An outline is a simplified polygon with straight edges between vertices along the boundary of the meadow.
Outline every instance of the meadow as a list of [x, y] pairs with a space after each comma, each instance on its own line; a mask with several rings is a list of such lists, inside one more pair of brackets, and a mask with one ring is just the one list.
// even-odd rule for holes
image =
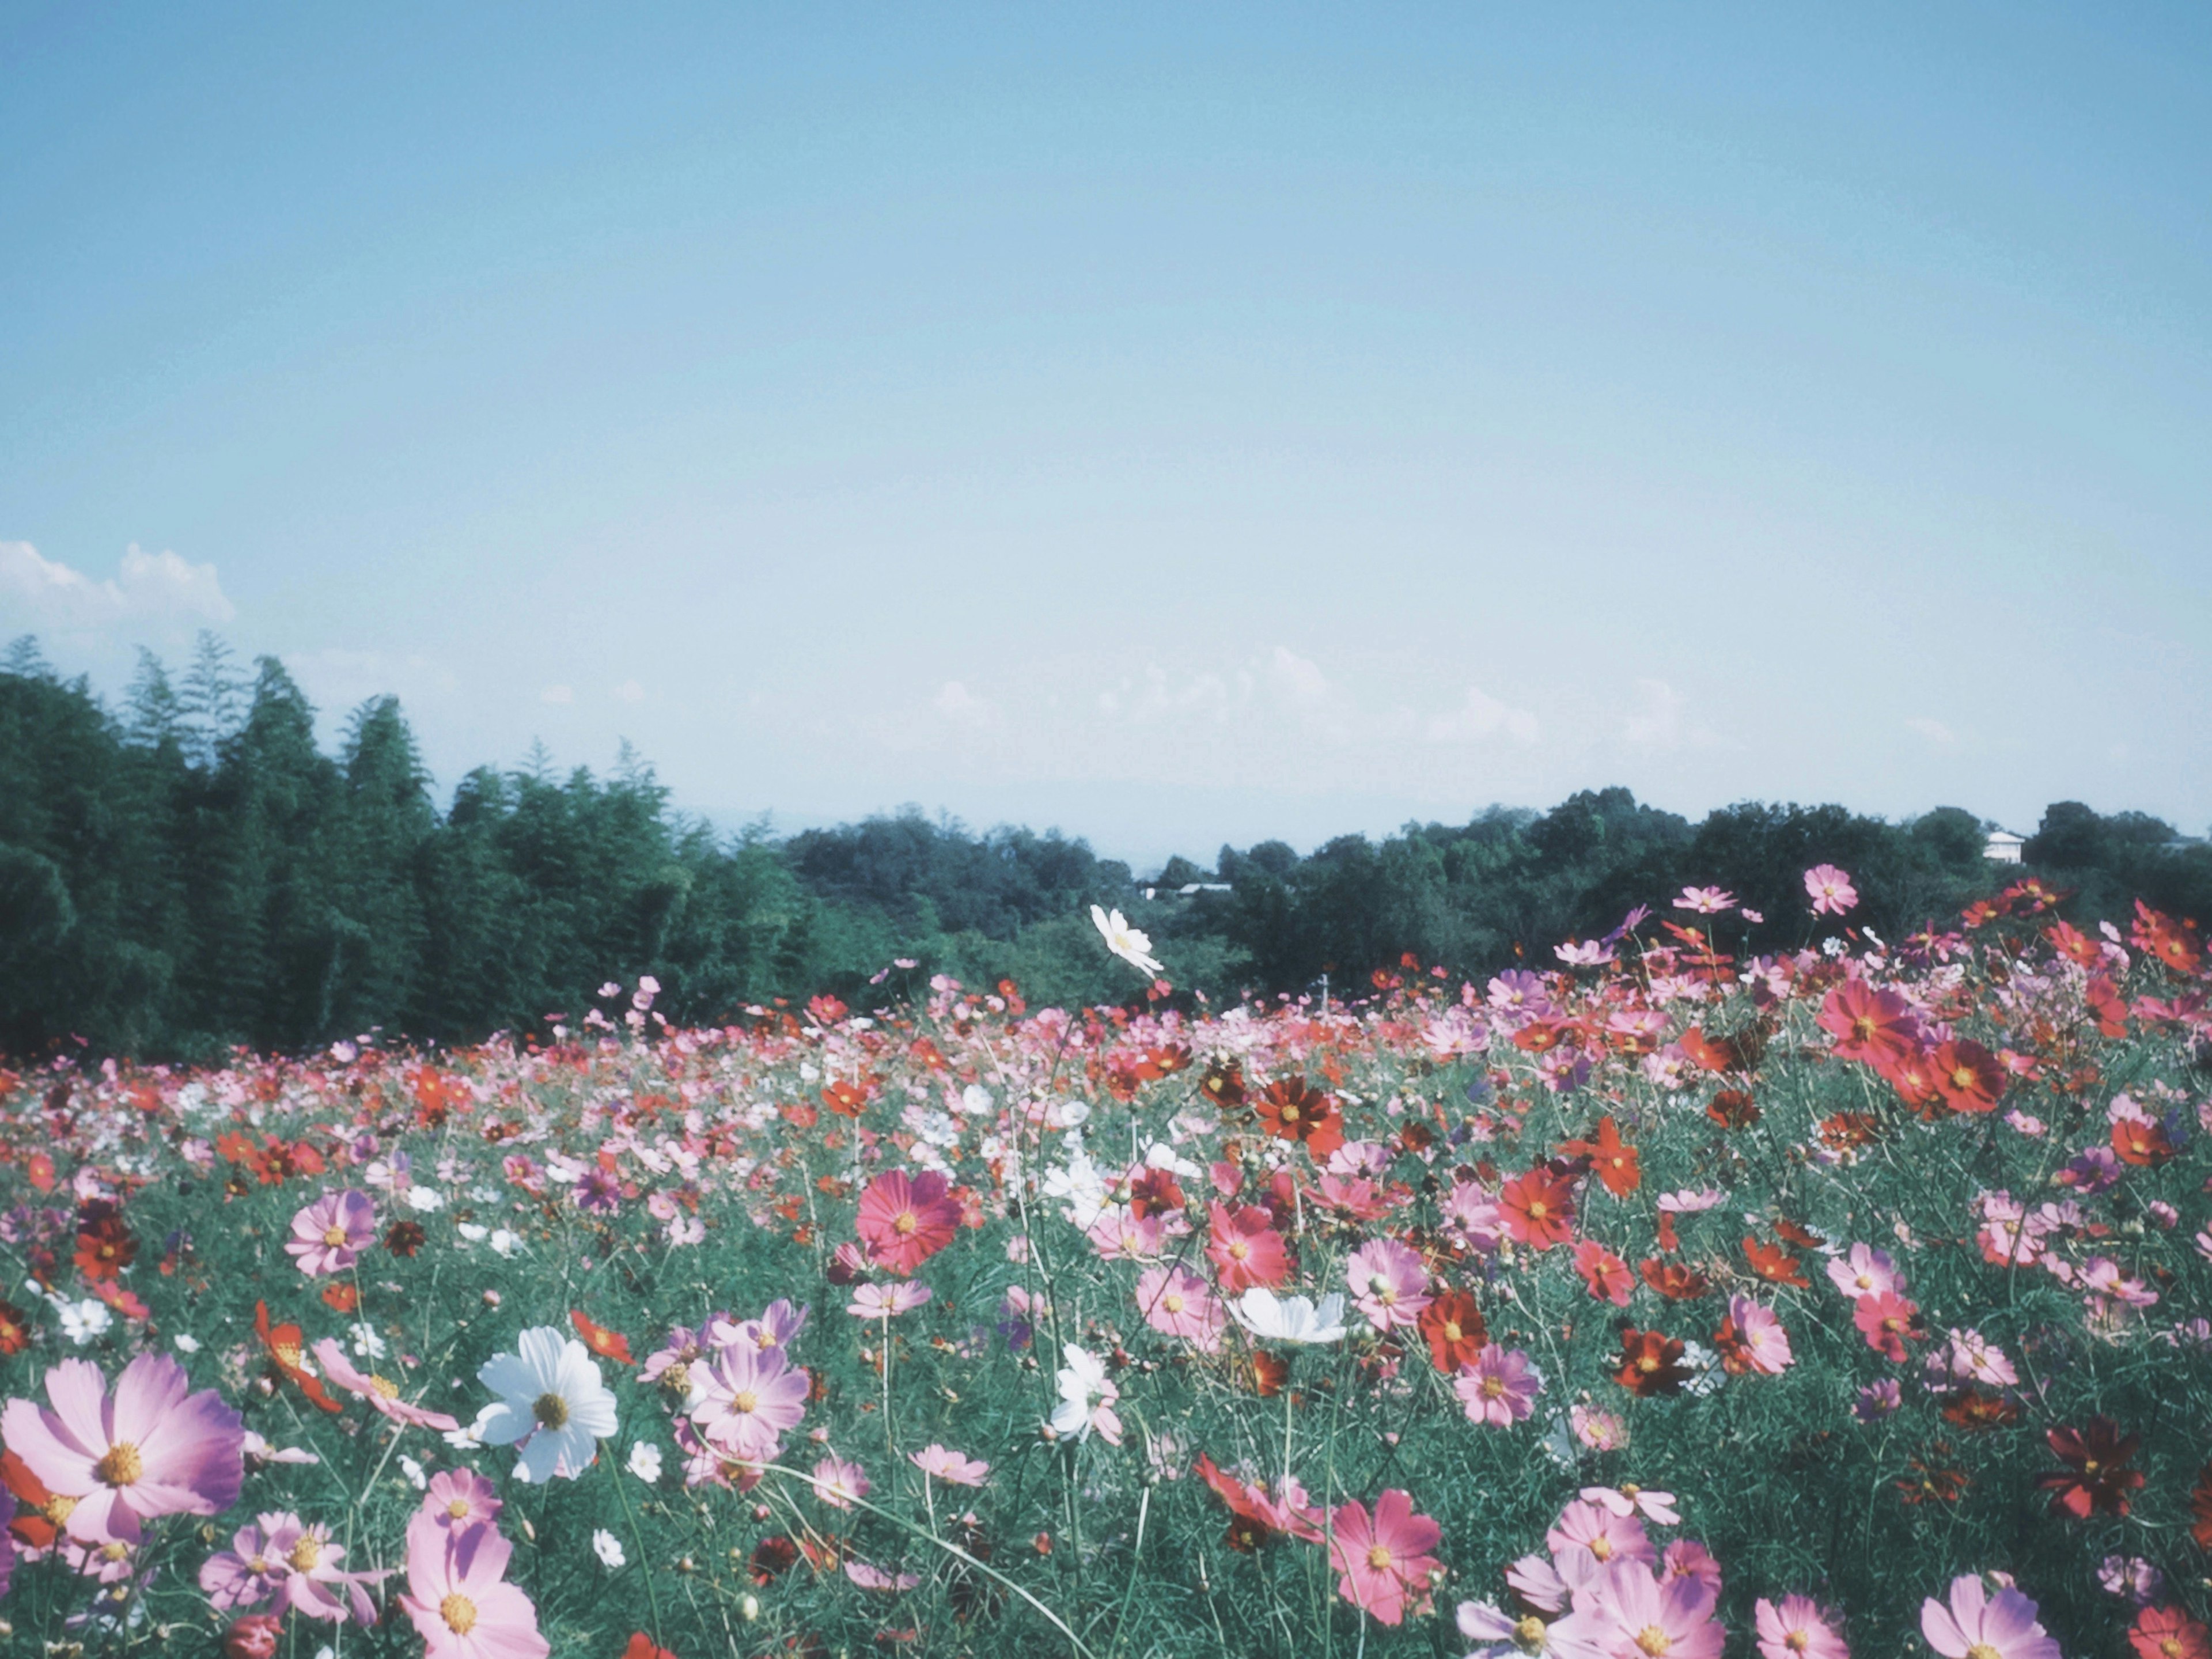
[[712, 1029], [665, 1021], [649, 980], [482, 1046], [423, 1052], [362, 1042], [195, 1067], [51, 1060], [0, 1073], [0, 1428], [10, 1518], [0, 1565], [12, 1651], [649, 1659], [664, 1655], [1500, 1656], [2203, 1659], [2212, 1505], [2212, 1229], [2208, 974], [2193, 924], [2138, 906], [2132, 927], [2075, 928], [2036, 878], [1908, 939], [1859, 927], [1848, 874], [1805, 871], [1792, 949], [1752, 955], [1747, 930], [1782, 921], [1699, 886], [1478, 984], [1409, 958], [1357, 995], [1208, 1005], [1117, 915], [1096, 918], [1127, 1000], [1067, 1010], [893, 963], [863, 1002], [763, 1003]]

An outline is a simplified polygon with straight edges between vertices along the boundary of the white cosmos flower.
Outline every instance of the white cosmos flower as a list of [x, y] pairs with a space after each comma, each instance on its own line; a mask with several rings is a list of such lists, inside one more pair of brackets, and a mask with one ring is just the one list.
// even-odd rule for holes
[[492, 1230], [489, 1240], [489, 1247], [502, 1258], [511, 1258], [523, 1248], [523, 1241], [520, 1235], [508, 1229], [502, 1227]]
[[179, 1351], [187, 1354], [198, 1353], [202, 1346], [198, 1340], [188, 1334], [179, 1334], [173, 1340], [173, 1346]]
[[1303, 1295], [1279, 1298], [1271, 1290], [1255, 1285], [1230, 1304], [1231, 1312], [1242, 1327], [1261, 1339], [1304, 1344], [1331, 1344], [1345, 1337], [1343, 1295], [1334, 1291], [1324, 1297], [1317, 1307]]
[[418, 1184], [410, 1187], [404, 1194], [404, 1200], [410, 1207], [419, 1212], [433, 1212], [444, 1208], [444, 1197], [434, 1188]]
[[54, 1304], [64, 1332], [73, 1344], [82, 1346], [106, 1332], [113, 1323], [112, 1312], [106, 1305], [94, 1297], [75, 1302], [58, 1297]]
[[633, 1443], [627, 1459], [627, 1468], [637, 1478], [648, 1484], [658, 1483], [663, 1472], [663, 1452], [659, 1445], [650, 1442], [641, 1441]]
[[426, 1490], [428, 1476], [423, 1466], [410, 1456], [401, 1453], [398, 1458], [403, 1475], [416, 1491]]
[[1095, 903], [1091, 908], [1091, 916], [1109, 951], [1154, 979], [1164, 973], [1161, 964], [1151, 956], [1151, 943], [1146, 933], [1132, 928], [1118, 908], [1109, 913]]
[[1061, 1401], [1048, 1421], [1055, 1434], [1085, 1439], [1094, 1426], [1109, 1443], [1119, 1445], [1122, 1428], [1113, 1405], [1118, 1399], [1118, 1388], [1107, 1377], [1100, 1358], [1073, 1344], [1063, 1345], [1066, 1365], [1055, 1375]]
[[520, 1334], [517, 1354], [497, 1354], [479, 1370], [478, 1380], [500, 1398], [481, 1409], [471, 1428], [483, 1443], [518, 1446], [517, 1479], [537, 1484], [556, 1476], [580, 1477], [595, 1456], [597, 1441], [615, 1432], [617, 1421], [617, 1404], [585, 1345], [553, 1328], [538, 1326]]
[[489, 1236], [489, 1229], [481, 1224], [459, 1223], [456, 1226], [456, 1231], [464, 1241], [471, 1243], [482, 1242]]
[[621, 1568], [626, 1562], [626, 1557], [620, 1542], [612, 1533], [603, 1528], [594, 1531], [592, 1542], [594, 1552], [610, 1571]]

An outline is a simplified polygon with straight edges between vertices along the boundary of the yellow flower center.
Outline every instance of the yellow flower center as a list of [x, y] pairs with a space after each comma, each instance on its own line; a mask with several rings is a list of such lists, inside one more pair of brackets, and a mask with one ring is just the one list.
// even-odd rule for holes
[[102, 1483], [118, 1490], [138, 1481], [143, 1474], [143, 1461], [137, 1448], [128, 1443], [116, 1443], [94, 1465], [94, 1473]]
[[100, 1553], [103, 1559], [110, 1562], [118, 1562], [127, 1559], [129, 1553], [129, 1545], [122, 1540], [112, 1540], [102, 1547]]
[[312, 1573], [319, 1563], [322, 1550], [319, 1540], [311, 1534], [303, 1534], [295, 1544], [286, 1558], [289, 1563], [295, 1571], [304, 1574]]
[[1527, 1212], [1531, 1219], [1540, 1221], [1546, 1219], [1548, 1214], [1548, 1206], [1546, 1201], [1540, 1200], [1529, 1201], [1527, 1206]]
[[471, 1514], [471, 1506], [467, 1500], [457, 1498], [449, 1501], [447, 1509], [449, 1518], [457, 1522], [465, 1519]]
[[1480, 1385], [1480, 1392], [1486, 1399], [1494, 1400], [1503, 1397], [1508, 1390], [1503, 1376], [1492, 1372], [1483, 1377]]
[[1162, 1305], [1164, 1310], [1170, 1315], [1176, 1315], [1182, 1312], [1185, 1305], [1184, 1299], [1179, 1293], [1170, 1293], [1163, 1299]]
[[372, 1374], [368, 1380], [376, 1394], [386, 1399], [396, 1399], [399, 1394], [398, 1385], [380, 1375]]
[[1601, 1534], [1592, 1540], [1588, 1547], [1594, 1558], [1601, 1563], [1609, 1560], [1613, 1553], [1613, 1546], [1608, 1534]]
[[1378, 1544], [1370, 1547], [1366, 1556], [1368, 1565], [1375, 1570], [1383, 1571], [1389, 1569], [1393, 1561], [1392, 1554], [1388, 1547]]
[[911, 1235], [918, 1229], [918, 1219], [911, 1211], [901, 1212], [893, 1221], [893, 1231], [902, 1236]]
[[1802, 1630], [1790, 1631], [1784, 1638], [1784, 1646], [1791, 1652], [1803, 1653], [1809, 1646], [1809, 1633]]
[[[538, 1424], [547, 1428], [557, 1430], [564, 1426], [568, 1420], [569, 1412], [567, 1401], [556, 1392], [549, 1392], [538, 1397], [533, 1406], [533, 1416]], [[473, 1618], [473, 1606], [470, 1614]]]
[[1673, 1646], [1671, 1639], [1656, 1626], [1650, 1626], [1639, 1632], [1635, 1639], [1635, 1644], [1639, 1652], [1650, 1656], [1662, 1656], [1670, 1652]]
[[1519, 1620], [1514, 1627], [1513, 1636], [1516, 1644], [1527, 1652], [1534, 1654], [1541, 1652], [1546, 1639], [1547, 1628], [1543, 1620], [1531, 1614]]
[[759, 1403], [758, 1395], [753, 1390], [744, 1390], [733, 1395], [732, 1409], [742, 1414], [750, 1414], [757, 1410]]
[[348, 1235], [343, 1229], [334, 1224], [325, 1230], [323, 1235], [323, 1241], [327, 1247], [337, 1248], [343, 1247], [348, 1242]]
[[465, 1595], [456, 1592], [446, 1596], [440, 1604], [440, 1615], [456, 1635], [466, 1635], [477, 1621], [477, 1610], [473, 1601]]
[[2004, 1659], [1998, 1649], [1990, 1644], [1978, 1643], [1968, 1647], [1966, 1659]]
[[1250, 1254], [1250, 1246], [1240, 1239], [1228, 1246], [1227, 1253], [1232, 1260], [1241, 1262], [1248, 1259]]
[[72, 1495], [57, 1494], [49, 1498], [40, 1509], [46, 1518], [58, 1528], [63, 1527], [81, 1499]]

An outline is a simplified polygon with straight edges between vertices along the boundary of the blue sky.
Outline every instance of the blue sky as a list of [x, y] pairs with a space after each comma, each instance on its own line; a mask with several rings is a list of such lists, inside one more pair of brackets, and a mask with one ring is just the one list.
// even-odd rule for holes
[[543, 739], [559, 763], [605, 766], [627, 736], [693, 811], [799, 825], [916, 802], [972, 821], [1055, 824], [1137, 861], [1277, 835], [1298, 843], [1618, 782], [1691, 814], [1738, 799], [1832, 799], [1893, 816], [1954, 803], [2024, 830], [2054, 798], [2155, 811], [2201, 834], [2212, 805], [2212, 15], [2201, 8], [92, 8], [0, 4], [0, 634], [38, 630], [55, 661], [119, 690], [138, 643], [180, 659], [200, 626], [284, 659], [331, 716], [376, 691], [400, 694], [441, 783]]

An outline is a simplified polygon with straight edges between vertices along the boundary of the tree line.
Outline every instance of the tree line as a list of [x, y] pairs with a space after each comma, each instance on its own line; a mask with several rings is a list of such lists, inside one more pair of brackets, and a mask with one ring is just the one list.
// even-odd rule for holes
[[[1865, 901], [1851, 920], [1894, 939], [1947, 918], [2017, 872], [1985, 860], [1983, 821], [1951, 806], [1897, 824], [1832, 805], [1733, 805], [1695, 823], [1612, 788], [1579, 793], [1547, 812], [1492, 807], [1463, 825], [1413, 824], [1383, 840], [1344, 836], [1303, 857], [1280, 841], [1218, 850], [1211, 868], [1179, 856], [1146, 884], [1080, 840], [1005, 827], [978, 834], [915, 811], [776, 839], [760, 826], [726, 834], [673, 808], [649, 765], [626, 749], [611, 775], [556, 771], [540, 750], [513, 770], [471, 770], [441, 808], [396, 698], [375, 697], [352, 712], [335, 756], [318, 745], [313, 708], [278, 660], [241, 665], [210, 635], [179, 677], [149, 653], [118, 708], [18, 641], [0, 664], [0, 1053], [28, 1060], [54, 1050], [204, 1060], [237, 1045], [295, 1051], [376, 1030], [388, 1039], [453, 1043], [580, 1019], [604, 982], [659, 981], [659, 1009], [677, 1023], [723, 1023], [744, 1007], [828, 993], [868, 1005], [945, 973], [976, 986], [1011, 980], [1033, 1001], [1121, 1000], [1132, 977], [1101, 951], [1087, 916], [1092, 902], [1121, 908], [1150, 931], [1179, 988], [1220, 1000], [1310, 989], [1322, 975], [1354, 993], [1407, 957], [1477, 978], [1512, 964], [1549, 965], [1554, 942], [1602, 934], [1630, 909], [1695, 883], [1725, 887], [1765, 921], [1733, 927], [1735, 949], [1796, 949], [1809, 936], [1801, 872], [1820, 861], [1850, 869]], [[2074, 889], [2078, 919], [2121, 918], [2137, 894], [2179, 915], [2212, 916], [2212, 851], [2143, 813], [2105, 816], [2070, 801], [2050, 807], [2025, 856], [2046, 878]]]

